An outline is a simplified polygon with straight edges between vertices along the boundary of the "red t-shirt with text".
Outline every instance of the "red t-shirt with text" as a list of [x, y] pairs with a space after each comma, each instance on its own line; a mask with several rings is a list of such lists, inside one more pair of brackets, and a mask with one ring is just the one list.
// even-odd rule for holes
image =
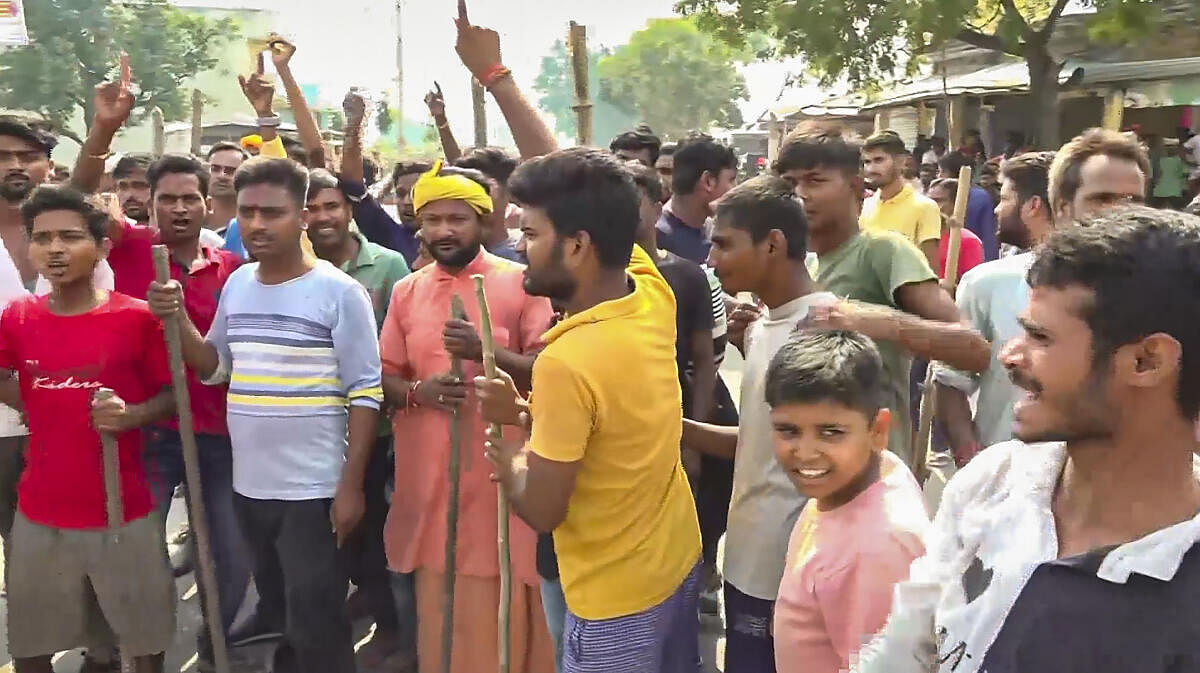
[[[10, 303], [0, 316], [0, 366], [17, 372], [30, 433], [26, 453], [26, 465], [18, 486], [18, 510], [32, 522], [65, 529], [101, 529], [107, 526], [101, 442], [90, 420], [91, 399], [97, 388], [110, 388], [129, 405], [145, 402], [171, 383], [162, 326], [144, 302], [113, 291], [106, 302], [84, 315], [62, 316], [49, 312], [48, 297], [30, 297]], [[143, 446], [142, 431], [134, 429], [118, 435], [120, 481], [125, 522], [146, 516], [153, 507], [142, 458]]]

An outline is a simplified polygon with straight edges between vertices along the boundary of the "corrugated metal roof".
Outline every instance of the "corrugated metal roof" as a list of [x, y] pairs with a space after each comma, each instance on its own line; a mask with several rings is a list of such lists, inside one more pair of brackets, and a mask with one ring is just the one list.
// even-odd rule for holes
[[[1029, 86], [1028, 70], [1023, 60], [999, 64], [970, 73], [946, 77], [944, 84], [940, 76], [928, 77], [888, 89], [862, 108], [863, 112], [885, 107], [893, 107], [941, 97], [945, 93], [949, 95], [977, 95], [1026, 92]], [[1200, 56], [1186, 58], [1143, 61], [1105, 62], [1068, 60], [1059, 73], [1059, 82], [1064, 83], [1080, 70], [1081, 86], [1129, 81], [1155, 81], [1200, 76]]]

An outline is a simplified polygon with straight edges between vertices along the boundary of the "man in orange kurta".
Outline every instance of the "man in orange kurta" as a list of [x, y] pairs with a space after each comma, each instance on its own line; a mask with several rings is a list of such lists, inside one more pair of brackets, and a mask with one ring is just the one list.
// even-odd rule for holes
[[[408, 276], [395, 286], [380, 340], [385, 389], [394, 409], [396, 481], [384, 537], [389, 565], [394, 572], [415, 573], [418, 624], [418, 656], [421, 673], [441, 671], [441, 637], [446, 565], [445, 552], [449, 490], [450, 427], [457, 408], [462, 438], [452, 665], [453, 673], [479, 673], [498, 669], [497, 616], [499, 593], [496, 485], [490, 481], [490, 465], [483, 455], [485, 423], [478, 415], [473, 388], [464, 384], [482, 373], [482, 354], [476, 327], [480, 316], [471, 275], [482, 274], [489, 304], [498, 365], [520, 382], [528, 380], [541, 335], [549, 324], [553, 313], [548, 300], [527, 296], [522, 288], [523, 266], [488, 253], [483, 247], [483, 216], [492, 210], [481, 173], [442, 167], [438, 164], [413, 187], [413, 198], [423, 237], [435, 262]], [[513, 588], [511, 673], [549, 673], [554, 670], [553, 649], [542, 613], [535, 562], [536, 533], [515, 516], [509, 517]], [[463, 300], [468, 321], [451, 320], [451, 298], [456, 294]], [[464, 377], [455, 380], [450, 374], [452, 355], [462, 359]]]

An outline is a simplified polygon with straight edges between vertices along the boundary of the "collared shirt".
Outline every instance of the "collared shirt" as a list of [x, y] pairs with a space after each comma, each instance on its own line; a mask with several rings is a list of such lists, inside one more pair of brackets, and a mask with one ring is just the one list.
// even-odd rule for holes
[[564, 318], [544, 335], [547, 345], [534, 364], [530, 450], [549, 461], [579, 463], [565, 521], [553, 532], [562, 585], [570, 613], [585, 620], [601, 620], [631, 615], [649, 609], [673, 594], [700, 558], [700, 537], [696, 511], [679, 451], [682, 421], [681, 395], [675, 360], [675, 301], [669, 286], [642, 248], [634, 246], [628, 272], [632, 292]]
[[956, 293], [956, 302], [962, 315], [991, 345], [991, 360], [988, 370], [980, 374], [955, 369], [937, 360], [933, 365], [935, 382], [958, 389], [969, 396], [979, 392], [975, 415], [975, 422], [982, 446], [988, 446], [1012, 439], [1013, 406], [1017, 392], [998, 356], [1005, 344], [1023, 332], [1016, 316], [1028, 305], [1029, 291], [1026, 275], [1033, 260], [1033, 253], [1024, 253], [982, 264], [964, 275]]
[[[421, 268], [396, 284], [379, 342], [384, 374], [422, 382], [450, 372], [451, 359], [441, 340], [445, 322], [451, 317], [451, 297], [459, 295], [471, 324], [478, 325], [480, 314], [472, 274], [483, 274], [495, 346], [523, 354], [535, 352], [553, 313], [548, 299], [526, 295], [523, 288], [523, 266], [482, 251], [463, 269], [452, 275], [436, 263]], [[395, 493], [383, 535], [390, 568], [402, 573], [421, 568], [444, 572], [448, 495], [446, 471], [450, 454], [450, 415], [435, 408], [420, 407], [397, 410], [393, 416], [393, 433], [398, 438], [395, 455]], [[482, 453], [487, 424], [479, 417], [473, 386], [467, 385], [468, 396], [461, 415], [462, 445], [461, 494], [458, 524], [457, 573], [493, 579], [499, 575], [496, 541], [497, 502], [495, 485], [490, 480], [490, 465]], [[515, 515], [510, 516], [510, 538], [513, 579], [531, 587], [539, 584], [535, 567], [535, 533]], [[481, 363], [463, 362], [464, 381], [482, 375]]]
[[114, 273], [114, 290], [125, 295], [145, 300], [149, 285], [155, 278], [152, 249], [157, 240], [156, 232], [149, 227], [136, 224], [126, 220], [119, 239], [114, 244], [106, 258]]
[[[243, 262], [235, 255], [228, 251], [201, 244], [198, 258], [186, 269], [174, 263], [170, 264], [171, 277], [181, 283], [184, 297], [184, 306], [188, 316], [201, 334], [206, 334], [211, 327], [216, 315], [222, 291], [228, 278]], [[195, 432], [199, 434], [227, 435], [226, 402], [227, 386], [206, 386], [189, 368], [186, 372]], [[178, 421], [174, 418], [164, 423], [172, 428], [178, 428]]]
[[[1052, 500], [1067, 458], [1064, 443], [1027, 444], [1015, 440], [987, 448], [949, 482], [926, 544], [927, 553], [912, 564], [909, 581], [898, 584], [888, 624], [865, 650], [856, 670], [862, 673], [1027, 673], [1034, 672], [1079, 673], [1197, 671], [1200, 664], [1200, 606], [1194, 598], [1200, 589], [1200, 516], [1119, 546], [1060, 559]], [[1193, 472], [1200, 482], [1200, 457], [1193, 457]]]
[[905, 183], [896, 195], [886, 201], [882, 197], [882, 190], [876, 192], [865, 201], [860, 219], [861, 226], [865, 229], [873, 231], [893, 231], [917, 245], [929, 240], [938, 240], [941, 235], [941, 218], [937, 203], [915, 191], [910, 184]]
[[411, 272], [401, 253], [368, 241], [361, 233], [351, 233], [359, 245], [359, 251], [354, 258], [341, 265], [340, 269], [359, 282], [367, 290], [375, 313], [378, 330], [382, 330], [394, 286]]

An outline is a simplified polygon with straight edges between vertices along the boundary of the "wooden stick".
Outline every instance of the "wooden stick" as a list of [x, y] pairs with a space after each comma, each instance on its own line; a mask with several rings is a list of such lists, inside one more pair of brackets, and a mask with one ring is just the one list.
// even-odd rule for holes
[[472, 78], [472, 96], [474, 127], [474, 142], [476, 147], [483, 147], [487, 145], [487, 127], [485, 102], [486, 102], [485, 90], [481, 83]]
[[190, 150], [194, 157], [201, 155], [202, 139], [202, 129], [203, 97], [200, 89], [193, 89], [192, 94], [192, 106], [191, 127]]
[[[914, 447], [913, 472], [919, 484], [923, 485], [929, 476], [927, 461], [933, 422], [936, 412], [935, 382], [933, 377], [934, 367], [931, 361], [928, 367], [921, 397], [917, 441]], [[965, 219], [971, 185], [972, 169], [968, 165], [960, 168], [953, 217], [949, 220], [950, 232], [945, 278], [952, 288], [957, 285], [962, 232]]]
[[165, 129], [163, 111], [158, 107], [154, 107], [151, 114], [153, 135], [152, 138], [152, 148], [154, 157], [161, 157], [165, 152]]
[[577, 124], [577, 145], [582, 146], [589, 146], [593, 143], [592, 106], [589, 93], [589, 55], [587, 50], [586, 27], [571, 20], [569, 27], [568, 42], [574, 83], [575, 101], [573, 108], [576, 114]]
[[[453, 643], [454, 605], [456, 570], [458, 521], [460, 502], [460, 478], [462, 454], [462, 440], [460, 411], [456, 410], [452, 416], [450, 428], [449, 493], [447, 513], [447, 533], [445, 547], [445, 568], [444, 603], [442, 633], [442, 672], [450, 673]], [[454, 294], [451, 299], [450, 319], [464, 320], [467, 318], [464, 304], [458, 294]], [[463, 378], [463, 367], [461, 359], [454, 357], [451, 362], [451, 374], [459, 379]]]
[[[211, 539], [203, 497], [202, 482], [185, 366], [182, 351], [179, 321], [177, 317], [163, 322], [169, 357], [173, 392], [175, 399], [187, 487], [188, 520], [196, 539], [202, 608], [209, 633], [216, 673], [229, 673], [228, 651], [221, 619], [220, 599], [211, 549]], [[156, 281], [163, 283], [170, 281], [169, 252], [165, 245], [154, 245], [153, 252]]]
[[[109, 432], [99, 432], [102, 448], [102, 461], [105, 492], [107, 527], [111, 544], [116, 545], [121, 543], [120, 530], [124, 524], [123, 505], [121, 497], [119, 462], [119, 447], [115, 436]], [[136, 670], [133, 658], [117, 643], [120, 659], [120, 666], [122, 673], [132, 673]], [[115, 396], [114, 390], [106, 388], [99, 388], [93, 397], [97, 401], [107, 400]], [[118, 600], [127, 603], [127, 594], [122, 593]], [[133, 572], [137, 569], [127, 568], [122, 570]], [[126, 608], [133, 607], [126, 604]]]
[[[509, 504], [503, 488], [497, 487], [498, 507], [497, 523], [500, 578], [500, 601], [498, 619], [499, 673], [508, 673], [510, 669], [510, 618], [512, 594], [511, 579], [511, 565], [509, 535]], [[489, 379], [494, 379], [497, 375], [495, 356], [495, 347], [489, 310], [484, 285], [484, 275], [475, 274], [471, 276], [475, 286], [476, 296], [480, 311], [479, 328], [483, 354], [484, 375]], [[497, 424], [490, 424], [489, 428], [493, 435], [499, 436], [502, 428]]]

